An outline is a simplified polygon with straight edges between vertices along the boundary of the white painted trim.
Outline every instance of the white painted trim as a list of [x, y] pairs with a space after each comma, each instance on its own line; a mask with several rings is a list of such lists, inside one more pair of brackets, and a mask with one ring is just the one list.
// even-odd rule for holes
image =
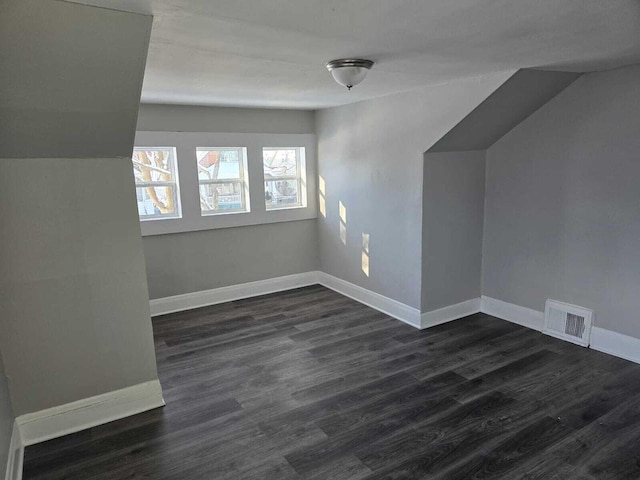
[[320, 284], [339, 293], [393, 317], [416, 328], [421, 328], [421, 318], [420, 311], [417, 309], [382, 295], [323, 272], [317, 272], [318, 278]]
[[[640, 339], [597, 327], [593, 326], [591, 332], [591, 338], [589, 348], [640, 364]], [[490, 297], [482, 296], [481, 307], [481, 312], [542, 332], [544, 325], [544, 313], [495, 299]], [[552, 335], [556, 338], [567, 341], [566, 339]]]
[[159, 380], [154, 380], [58, 406], [35, 412], [22, 415], [16, 419], [20, 432], [22, 446], [27, 446], [103, 424], [160, 407], [165, 405]]
[[452, 321], [477, 313], [481, 312], [481, 298], [475, 298], [435, 310], [427, 312], [421, 314], [421, 327], [422, 329], [431, 327]]
[[[593, 321], [593, 310], [559, 301], [551, 299], [547, 299], [545, 305], [545, 320], [543, 330], [545, 334], [585, 347], [589, 345]], [[585, 319], [585, 329], [582, 337], [577, 338], [561, 331], [557, 331], [550, 328], [551, 318], [551, 309], [555, 309], [565, 313], [570, 313], [581, 316]]]
[[529, 328], [539, 331], [542, 331], [544, 324], [544, 312], [534, 310], [485, 296], [481, 296], [481, 312]]
[[[316, 135], [312, 133], [289, 134], [253, 133], [198, 132], [136, 131], [135, 146], [170, 146], [177, 149], [177, 173], [182, 214], [180, 218], [140, 221], [141, 233], [146, 236], [187, 232], [304, 220], [312, 220], [317, 218], [317, 146]], [[198, 174], [194, 153], [197, 147], [245, 147], [247, 152], [247, 167], [245, 181], [249, 186], [247, 199], [250, 206], [250, 211], [232, 214], [202, 215], [200, 210]], [[305, 161], [307, 201], [306, 206], [300, 208], [267, 210], [265, 202], [263, 162], [262, 147], [305, 147]]]
[[[5, 480], [21, 480], [22, 476], [24, 452], [24, 446], [21, 438], [19, 426], [16, 419], [14, 422], [9, 448], [6, 471], [5, 476]], [[16, 453], [18, 454], [16, 463]]]
[[232, 301], [278, 292], [311, 285], [319, 283], [317, 271], [307, 272], [241, 284], [222, 287], [213, 289], [150, 300], [151, 317]]
[[592, 327], [590, 348], [605, 353], [619, 357], [640, 364], [640, 339], [597, 327]]
[[156, 316], [208, 306], [317, 284], [321, 284], [326, 287], [417, 328], [426, 328], [467, 316], [480, 311], [480, 298], [473, 299], [437, 310], [421, 314], [418, 309], [321, 271], [311, 271], [302, 273], [197, 292], [150, 300], [151, 315]]

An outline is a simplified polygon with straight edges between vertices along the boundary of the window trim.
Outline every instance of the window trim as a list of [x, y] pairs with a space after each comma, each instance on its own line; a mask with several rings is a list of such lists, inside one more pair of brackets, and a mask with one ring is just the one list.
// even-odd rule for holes
[[173, 189], [173, 193], [175, 209], [175, 213], [171, 214], [157, 214], [141, 216], [138, 211], [139, 222], [180, 219], [182, 215], [180, 190], [180, 184], [178, 166], [178, 158], [176, 146], [164, 146], [160, 145], [152, 146], [144, 144], [140, 145], [135, 144], [131, 155], [132, 171], [135, 170], [134, 165], [142, 162], [134, 162], [133, 155], [136, 150], [149, 151], [161, 151], [165, 150], [169, 151], [173, 181], [164, 181], [138, 182], [135, 176], [135, 171], [134, 172], [134, 181], [137, 199], [137, 188], [170, 187]]
[[[173, 145], [177, 151], [177, 165], [179, 174], [181, 207], [182, 216], [178, 218], [163, 218], [162, 221], [140, 222], [142, 235], [149, 236], [208, 230], [313, 219], [317, 218], [317, 190], [316, 137], [314, 133], [291, 134], [186, 132], [164, 131], [137, 131], [135, 141], [136, 145]], [[194, 158], [196, 147], [202, 145], [241, 145], [247, 148], [247, 178], [251, 186], [249, 194], [251, 211], [228, 214], [208, 215], [204, 216], [200, 214], [197, 170]], [[306, 182], [307, 206], [266, 211], [263, 184], [264, 176], [262, 160], [262, 148], [273, 145], [296, 145], [305, 148]]]

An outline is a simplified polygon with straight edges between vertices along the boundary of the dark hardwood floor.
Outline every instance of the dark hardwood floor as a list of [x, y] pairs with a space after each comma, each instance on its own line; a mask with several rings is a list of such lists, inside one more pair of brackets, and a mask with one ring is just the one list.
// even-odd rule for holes
[[320, 286], [306, 288], [154, 318], [158, 367], [167, 407], [26, 448], [24, 479], [351, 479], [519, 479], [640, 479], [640, 365], [576, 346], [482, 314], [420, 331]]

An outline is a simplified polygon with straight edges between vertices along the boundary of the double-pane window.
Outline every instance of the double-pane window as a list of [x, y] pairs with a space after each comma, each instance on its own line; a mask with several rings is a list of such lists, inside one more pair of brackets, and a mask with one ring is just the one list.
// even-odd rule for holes
[[132, 157], [135, 180], [138, 211], [141, 220], [172, 218], [180, 217], [180, 212], [175, 147], [135, 147]]
[[210, 148], [198, 147], [196, 151], [199, 186], [200, 207], [202, 215], [241, 212], [248, 212], [249, 208], [246, 157], [246, 148]]
[[301, 207], [306, 205], [306, 193], [304, 161], [304, 148], [298, 147], [296, 148], [263, 148], [263, 162], [265, 193], [265, 204], [267, 210]]

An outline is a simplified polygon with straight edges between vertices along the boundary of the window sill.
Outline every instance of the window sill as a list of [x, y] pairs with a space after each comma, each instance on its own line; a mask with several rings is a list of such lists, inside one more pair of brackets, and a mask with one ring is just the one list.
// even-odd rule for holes
[[286, 210], [290, 210], [303, 209], [308, 207], [301, 205], [296, 205], [294, 206], [277, 207], [267, 208], [266, 211], [268, 212], [281, 211]]
[[314, 206], [290, 208], [269, 210], [260, 212], [244, 212], [209, 215], [204, 215], [194, 218], [187, 217], [166, 219], [155, 219], [151, 221], [140, 221], [142, 236], [151, 236], [228, 228], [303, 220], [313, 219], [317, 218], [317, 212]]
[[252, 211], [243, 210], [241, 211], [224, 211], [208, 213], [201, 213], [201, 217], [215, 217], [231, 215], [244, 215], [252, 213], [250, 212]]

